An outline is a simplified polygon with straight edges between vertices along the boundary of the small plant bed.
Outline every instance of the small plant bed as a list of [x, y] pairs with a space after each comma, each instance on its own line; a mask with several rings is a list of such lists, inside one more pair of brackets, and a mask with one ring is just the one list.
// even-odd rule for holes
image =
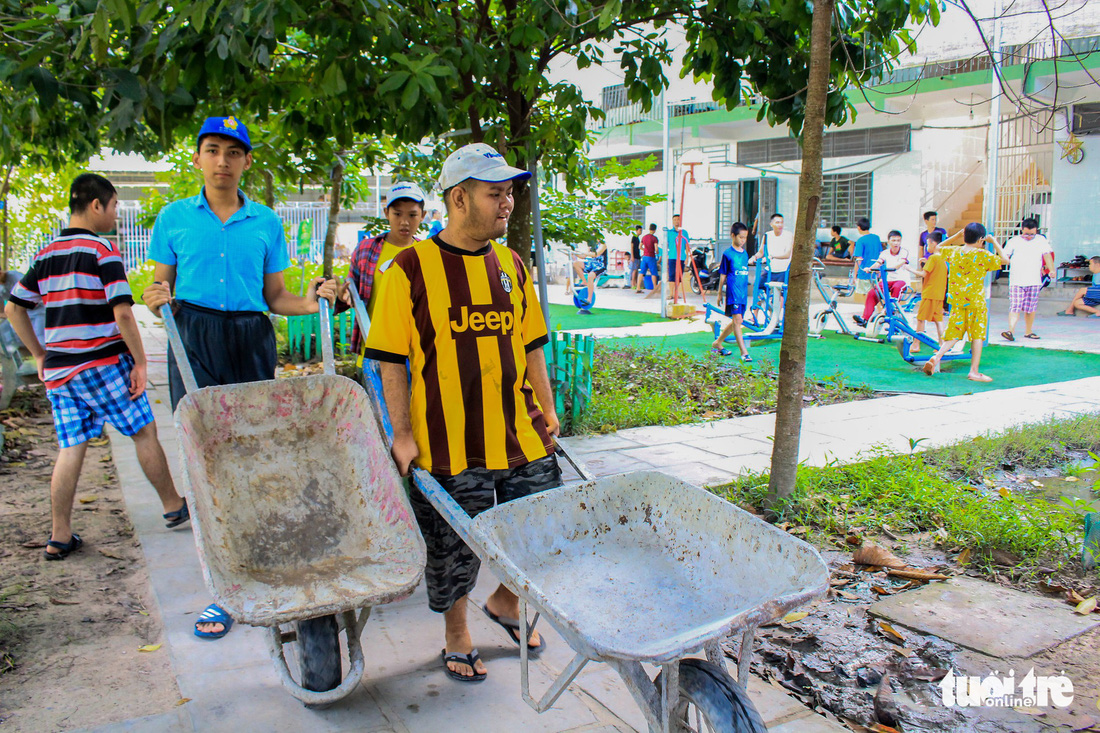
[[[651, 347], [621, 346], [611, 342], [597, 344], [593, 366], [592, 397], [586, 412], [575, 425], [567, 425], [568, 434], [605, 433], [633, 427], [678, 424], [772, 412], [776, 407], [777, 369], [767, 360], [744, 364], [731, 357], [722, 357], [715, 354], [692, 354], [681, 349], [659, 350]], [[862, 385], [852, 385], [840, 373], [824, 379], [806, 379], [805, 406], [821, 405], [871, 398], [872, 390]]]
[[[998, 660], [965, 650], [946, 640], [887, 623], [867, 611], [877, 600], [959, 576], [968, 576], [1064, 603], [1065, 614], [1093, 615], [1100, 590], [1100, 569], [1084, 572], [1081, 560], [1084, 513], [1100, 511], [1097, 454], [1100, 450], [1100, 415], [1029, 425], [922, 453], [894, 454], [879, 452], [860, 464], [801, 467], [794, 493], [774, 508], [780, 528], [817, 546], [832, 570], [828, 597], [761, 631], [753, 671], [797, 695], [809, 706], [825, 710], [860, 730], [886, 724], [901, 730], [948, 731], [1088, 730], [1100, 721], [1095, 706], [1100, 690], [1100, 630], [1093, 630], [1025, 660]], [[1074, 704], [1068, 708], [1024, 709], [944, 706], [939, 682], [951, 670], [982, 677], [1014, 667], [1019, 680], [1033, 666], [1036, 674], [1065, 674], [1074, 682]], [[762, 472], [710, 490], [754, 512], [761, 511], [769, 477]]]

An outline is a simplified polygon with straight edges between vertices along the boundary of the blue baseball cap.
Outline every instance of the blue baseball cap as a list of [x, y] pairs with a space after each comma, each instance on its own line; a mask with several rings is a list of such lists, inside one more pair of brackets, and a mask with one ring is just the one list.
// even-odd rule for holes
[[205, 120], [198, 134], [196, 144], [200, 144], [203, 137], [207, 135], [214, 134], [233, 139], [241, 143], [247, 151], [252, 151], [252, 146], [247, 129], [243, 123], [234, 116], [226, 117], [210, 117]]

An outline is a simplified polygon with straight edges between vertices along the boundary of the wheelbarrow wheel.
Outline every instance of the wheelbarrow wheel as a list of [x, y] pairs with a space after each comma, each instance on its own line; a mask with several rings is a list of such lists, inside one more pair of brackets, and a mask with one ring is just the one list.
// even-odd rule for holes
[[301, 679], [301, 687], [311, 691], [324, 692], [338, 687], [342, 678], [342, 668], [339, 638], [339, 627], [334, 614], [297, 622], [297, 637]]
[[[679, 665], [679, 698], [673, 713], [673, 731], [709, 731], [713, 733], [766, 733], [764, 722], [746, 693], [725, 670], [708, 661], [696, 659], [685, 659]], [[656, 685], [661, 689], [661, 676], [657, 677]]]

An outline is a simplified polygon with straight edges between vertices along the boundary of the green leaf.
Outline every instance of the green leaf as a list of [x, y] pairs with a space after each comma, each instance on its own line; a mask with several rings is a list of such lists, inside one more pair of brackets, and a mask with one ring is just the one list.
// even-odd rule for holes
[[401, 106], [405, 109], [412, 109], [416, 104], [420, 95], [420, 86], [412, 79], [402, 95], [401, 102]]
[[142, 89], [140, 79], [134, 74], [127, 70], [116, 70], [112, 72], [116, 80], [115, 89], [121, 97], [137, 102], [141, 102], [145, 95]]
[[49, 70], [40, 66], [30, 70], [30, 81], [38, 95], [40, 104], [42, 108], [48, 110], [52, 108], [56, 102], [58, 95], [58, 90], [59, 86], [56, 79]]
[[105, 4], [99, 4], [94, 14], [92, 22], [92, 29], [96, 38], [104, 44], [108, 44], [110, 40], [109, 25], [109, 18], [107, 8]]
[[613, 0], [606, 4], [600, 13], [598, 26], [601, 31], [607, 29], [620, 15], [622, 8], [622, 4], [621, 0]]
[[327, 68], [322, 78], [321, 85], [321, 89], [329, 96], [335, 96], [343, 93], [347, 91], [347, 87], [345, 79], [339, 65], [334, 63]]
[[390, 93], [402, 87], [407, 82], [410, 77], [409, 71], [397, 71], [387, 77], [377, 89], [377, 93], [381, 95]]

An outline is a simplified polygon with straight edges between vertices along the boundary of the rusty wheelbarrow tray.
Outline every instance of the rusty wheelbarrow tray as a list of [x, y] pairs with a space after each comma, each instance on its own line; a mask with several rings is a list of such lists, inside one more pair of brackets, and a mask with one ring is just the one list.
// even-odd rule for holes
[[[527, 644], [520, 644], [522, 697], [539, 713], [548, 709], [589, 661], [609, 662], [620, 674], [644, 713], [652, 731], [698, 730], [704, 721], [713, 730], [760, 730], [764, 726], [744, 696], [726, 672], [721, 642], [736, 631], [742, 634], [738, 666], [740, 688], [747, 683], [755, 629], [826, 593], [829, 571], [816, 550], [715, 495], [657, 471], [636, 472], [587, 481], [501, 504], [471, 519], [428, 473], [417, 469], [415, 479], [424, 494], [504, 584], [521, 597], [520, 637], [528, 637], [527, 604], [535, 606], [534, 624], [542, 614], [577, 654], [540, 700], [530, 696]], [[662, 670], [656, 681], [650, 681], [641, 663], [659, 665]], [[703, 651], [713, 667], [683, 657]]]
[[[425, 564], [425, 546], [414, 519], [406, 492], [379, 429], [369, 397], [356, 382], [334, 374], [330, 326], [321, 330], [326, 374], [198, 389], [193, 376], [171, 313], [164, 320], [188, 391], [176, 410], [181, 469], [205, 582], [216, 603], [239, 622], [270, 628], [269, 649], [281, 679], [292, 695], [311, 706], [323, 706], [343, 697], [358, 685], [364, 668], [359, 638], [371, 608], [409, 595], [420, 582]], [[295, 681], [288, 668], [282, 645], [297, 640], [303, 680]], [[345, 629], [350, 661], [348, 675], [340, 681], [339, 625]], [[328, 323], [328, 304], [322, 300], [321, 318]], [[297, 621], [296, 631], [279, 628]], [[309, 665], [324, 667], [320, 674], [310, 671]]]

